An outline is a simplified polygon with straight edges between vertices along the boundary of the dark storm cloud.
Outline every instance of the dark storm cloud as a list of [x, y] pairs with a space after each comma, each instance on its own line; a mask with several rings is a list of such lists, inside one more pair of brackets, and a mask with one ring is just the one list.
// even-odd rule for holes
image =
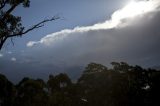
[[[75, 33], [67, 37], [62, 40], [58, 41], [52, 45], [46, 45], [40, 44], [32, 48], [32, 50], [29, 47], [29, 51], [31, 50], [31, 51], [30, 55], [34, 55], [38, 61], [40, 61], [46, 64], [59, 64], [58, 66], [63, 63], [63, 65], [69, 66], [80, 65], [78, 64], [83, 64], [83, 65], [93, 61], [98, 62], [105, 64], [106, 64], [112, 61], [127, 61], [133, 64], [141, 64], [145, 66], [156, 64], [160, 57], [159, 55], [160, 51], [158, 48], [160, 47], [160, 42], [159, 44], [160, 36], [159, 28], [160, 26], [160, 22], [159, 17], [160, 19], [160, 13], [158, 12], [153, 12], [151, 13], [146, 14], [140, 19], [136, 21], [139, 22], [135, 24], [135, 22], [131, 25], [127, 27], [118, 28], [114, 28], [105, 30], [91, 30], [87, 32], [79, 33]], [[35, 56], [34, 54], [39, 54]]]
[[[157, 8], [153, 11], [150, 11], [146, 13], [137, 16], [131, 19], [129, 18], [125, 18], [118, 21], [120, 27], [114, 24], [108, 24], [113, 27], [108, 26], [106, 27], [104, 23], [98, 24], [93, 25], [95, 26], [83, 27], [79, 27], [72, 30], [65, 30], [55, 33], [50, 36], [47, 36], [41, 39], [41, 41], [35, 42], [31, 42], [29, 46], [33, 46], [31, 48], [27, 48], [20, 56], [16, 57], [16, 61], [12, 61], [8, 62], [7, 57], [6, 59], [2, 58], [0, 61], [0, 66], [4, 73], [10, 73], [12, 69], [12, 71], [19, 74], [18, 76], [34, 76], [32, 77], [40, 76], [44, 77], [51, 73], [67, 72], [70, 73], [80, 73], [79, 69], [80, 70], [87, 64], [91, 62], [96, 62], [101, 63], [107, 65], [113, 61], [123, 61], [127, 62], [131, 64], [136, 64], [141, 65], [147, 67], [151, 67], [159, 64], [160, 62], [160, 31], [159, 32], [160, 24], [160, 15], [159, 8]], [[9, 62], [10, 67], [6, 67]], [[54, 35], [58, 35], [56, 39]], [[31, 44], [34, 43], [34, 46]]]

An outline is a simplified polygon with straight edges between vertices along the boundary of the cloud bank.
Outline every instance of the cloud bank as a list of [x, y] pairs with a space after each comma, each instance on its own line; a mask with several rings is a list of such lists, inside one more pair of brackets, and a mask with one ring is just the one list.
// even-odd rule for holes
[[103, 64], [107, 64], [108, 62], [115, 61], [126, 61], [134, 64], [138, 64], [146, 66], [150, 65], [150, 66], [158, 63], [160, 57], [158, 53], [160, 53], [159, 49], [160, 45], [159, 42], [160, 36], [159, 27], [160, 19], [159, 21], [160, 15], [160, 0], [150, 0], [146, 1], [132, 1], [127, 5], [124, 8], [120, 9], [113, 13], [110, 20], [106, 20], [105, 22], [96, 24], [92, 26], [77, 27], [73, 29], [67, 29], [44, 36], [40, 41], [31, 41], [26, 45], [33, 48], [28, 48], [28, 50], [30, 57], [34, 57], [36, 61], [38, 61], [42, 64], [48, 64], [57, 66], [61, 66], [61, 64], [66, 65], [66, 67], [81, 65], [85, 65], [91, 62], [98, 62]]
[[[19, 77], [26, 76], [34, 76], [43, 78], [48, 76], [48, 74], [53, 73], [65, 72], [75, 77], [79, 74], [83, 67], [87, 64], [91, 62], [95, 62], [100, 63], [106, 65], [113, 61], [125, 61], [133, 65], [137, 64], [142, 66], [149, 67], [159, 65], [160, 61], [160, 30], [159, 32], [160, 24], [160, 0], [151, 0], [147, 1], [141, 0], [142, 1], [132, 2], [123, 8], [118, 10], [112, 14], [111, 19], [104, 22], [96, 24], [92, 26], [77, 27], [73, 29], [65, 29], [61, 31], [50, 34], [45, 36], [38, 41], [31, 41], [27, 43], [28, 48], [22, 52], [17, 55], [14, 53], [10, 54], [9, 53], [10, 57], [8, 57], [9, 63], [6, 58], [1, 58], [0, 62], [0, 66], [4, 73], [13, 73], [10, 77], [12, 77], [15, 72]], [[14, 56], [14, 62], [10, 60]], [[14, 75], [17, 77], [12, 79], [18, 79], [17, 75]], [[10, 64], [10, 67], [9, 67], [5, 64]]]
[[[39, 41], [31, 41], [27, 43], [27, 47], [31, 47], [37, 44], [51, 45], [52, 43], [58, 41], [56, 40], [60, 40], [64, 39], [70, 35], [78, 33], [82, 33], [92, 31], [101, 30], [105, 30], [115, 28], [126, 27], [127, 25], [134, 24], [131, 22], [135, 21], [135, 17], [143, 17], [143, 15], [152, 12], [157, 11], [158, 7], [159, 7], [160, 1], [156, 0], [147, 0], [149, 1], [144, 0], [142, 1], [132, 1], [127, 5], [123, 8], [114, 12], [111, 16], [111, 19], [106, 21], [102, 23], [98, 23], [91, 26], [86, 26], [80, 27], [78, 26], [73, 29], [65, 29], [61, 31], [47, 35], [44, 37]], [[124, 23], [124, 21], [128, 20], [128, 19], [130, 20]]]
[[31, 41], [26, 45], [33, 48], [28, 48], [28, 50], [30, 57], [34, 57], [36, 61], [43, 62], [42, 64], [48, 64], [52, 65], [61, 66], [61, 64], [68, 66], [86, 65], [90, 62], [98, 62], [103, 64], [107, 64], [108, 62], [115, 61], [126, 61], [133, 64], [139, 64], [143, 66], [151, 66], [159, 63], [159, 57], [160, 50], [158, 49], [160, 46], [159, 40], [160, 38], [160, 33], [158, 28], [160, 27], [160, 0], [144, 0], [140, 1], [132, 1], [127, 5], [124, 8], [120, 9], [113, 13], [110, 20], [106, 20], [105, 22], [96, 24], [92, 26], [77, 27], [73, 29], [67, 29], [47, 35], [39, 41]]

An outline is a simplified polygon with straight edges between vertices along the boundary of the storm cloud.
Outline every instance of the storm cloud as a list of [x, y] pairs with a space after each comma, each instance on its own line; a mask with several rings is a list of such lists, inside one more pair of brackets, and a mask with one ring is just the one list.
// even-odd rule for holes
[[[106, 65], [113, 61], [124, 61], [134, 65], [136, 64], [141, 65], [145, 67], [151, 67], [157, 65], [159, 65], [160, 61], [160, 30], [159, 32], [160, 24], [160, 2], [157, 0], [152, 0], [146, 1], [142, 0], [144, 1], [139, 1], [138, 7], [142, 7], [139, 11], [137, 10], [133, 11], [132, 9], [130, 10], [127, 6], [113, 13], [110, 20], [107, 20], [103, 23], [99, 23], [92, 26], [77, 27], [73, 29], [67, 29], [47, 35], [38, 41], [31, 41], [27, 43], [28, 48], [17, 57], [13, 57], [17, 60], [15, 61], [10, 61], [11, 67], [5, 67], [5, 62], [8, 61], [4, 59], [0, 61], [2, 69], [3, 69], [5, 73], [10, 72], [4, 70], [20, 70], [27, 71], [28, 75], [34, 75], [33, 72], [37, 77], [38, 75], [45, 76], [46, 74], [53, 73], [66, 72], [74, 74], [81, 73], [78, 71], [87, 64], [91, 62], [95, 62], [100, 63]], [[148, 8], [143, 8], [144, 4]], [[19, 73], [21, 71], [16, 71]]]
[[[92, 26], [78, 27], [71, 29], [67, 29], [54, 33], [45, 36], [39, 41], [32, 41], [27, 44], [30, 48], [28, 50], [33, 52], [36, 54], [38, 50], [43, 54], [38, 55], [37, 59], [42, 60], [39, 57], [43, 58], [43, 61], [46, 60], [46, 63], [51, 62], [48, 60], [57, 60], [55, 64], [64, 62], [66, 65], [71, 66], [82, 64], [86, 64], [93, 61], [98, 62], [105, 64], [111, 61], [126, 61], [130, 62], [134, 64], [141, 64], [145, 66], [150, 65], [157, 63], [159, 56], [159, 40], [160, 36], [159, 31], [159, 10], [160, 2], [157, 0], [151, 0], [147, 1], [141, 1], [132, 3], [117, 11], [113, 13], [110, 20], [107, 20], [103, 23], [99, 23]], [[137, 5], [137, 9], [132, 7]]]
[[135, 23], [132, 21], [138, 21], [135, 19], [139, 19], [140, 17], [144, 17], [145, 14], [156, 11], [160, 8], [159, 7], [160, 1], [156, 0], [152, 0], [146, 1], [142, 0], [144, 1], [137, 1], [139, 2], [132, 1], [127, 5], [121, 9], [120, 9], [116, 11], [111, 15], [111, 19], [104, 22], [95, 24], [91, 26], [84, 26], [80, 27], [78, 26], [73, 29], [65, 29], [58, 32], [53, 33], [45, 36], [46, 37], [41, 38], [41, 40], [39, 41], [31, 41], [26, 44], [28, 45], [26, 46], [31, 47], [37, 44], [52, 45], [53, 43], [66, 38], [67, 37], [71, 35], [75, 35], [81, 33], [83, 33], [91, 31], [105, 30], [114, 28], [125, 27], [129, 25], [131, 25]]

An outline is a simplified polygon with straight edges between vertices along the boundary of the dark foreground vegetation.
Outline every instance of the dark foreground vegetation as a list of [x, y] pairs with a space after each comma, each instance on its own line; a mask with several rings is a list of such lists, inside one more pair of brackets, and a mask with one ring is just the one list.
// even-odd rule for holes
[[65, 74], [61, 74], [54, 76], [50, 75], [48, 80], [49, 81], [45, 82], [41, 79], [36, 79], [25, 78], [20, 81], [17, 85], [12, 84], [4, 75], [0, 75], [0, 106], [160, 106], [160, 73], [158, 70], [150, 69], [144, 69], [139, 66], [131, 66], [123, 62], [120, 63], [112, 62], [113, 68], [109, 69], [101, 64], [92, 63], [88, 65], [85, 69], [83, 73], [76, 83], [72, 83], [71, 79]]

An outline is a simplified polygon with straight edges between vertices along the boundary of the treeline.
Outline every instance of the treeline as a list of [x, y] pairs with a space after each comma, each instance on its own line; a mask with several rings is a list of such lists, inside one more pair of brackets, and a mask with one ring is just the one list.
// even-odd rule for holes
[[150, 69], [144, 69], [139, 66], [131, 66], [126, 63], [122, 62], [119, 63], [115, 62], [111, 62], [113, 68], [109, 69], [105, 66], [101, 65], [102, 64], [91, 63], [86, 67], [83, 73], [76, 83], [73, 83], [70, 78], [66, 74], [62, 73], [56, 76], [50, 75], [48, 81], [44, 82], [42, 79], [38, 79], [24, 78], [16, 85], [9, 81], [4, 75], [0, 75], [0, 106], [160, 106], [160, 73], [158, 70]]

